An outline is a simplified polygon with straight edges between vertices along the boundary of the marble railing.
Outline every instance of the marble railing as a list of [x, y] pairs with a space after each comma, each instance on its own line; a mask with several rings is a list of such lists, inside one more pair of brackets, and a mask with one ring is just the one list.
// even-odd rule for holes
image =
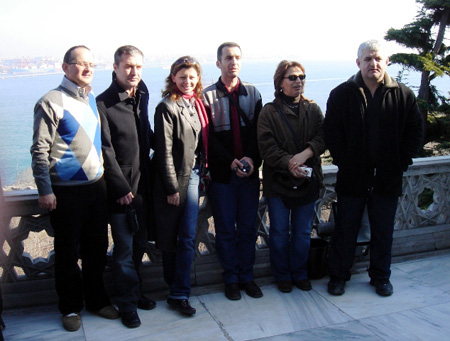
[[[6, 306], [10, 305], [33, 304], [50, 301], [55, 298], [53, 282], [54, 268], [54, 254], [52, 244], [53, 232], [47, 212], [39, 208], [37, 201], [37, 192], [33, 190], [4, 192], [1, 199], [0, 262], [1, 283], [6, 301]], [[403, 182], [404, 194], [399, 200], [395, 226], [393, 256], [401, 256], [446, 249], [450, 248], [450, 156], [415, 159], [413, 164], [404, 175]], [[192, 273], [192, 280], [195, 286], [220, 282], [220, 267], [215, 256], [214, 227], [207, 199], [202, 197], [198, 227], [197, 246], [197, 253]], [[265, 276], [270, 275], [268, 248], [269, 221], [265, 201], [261, 197], [257, 223], [258, 229], [256, 276]], [[335, 198], [334, 186], [337, 168], [333, 166], [323, 166], [326, 188], [321, 199], [317, 203], [315, 224], [328, 220], [330, 204]], [[150, 242], [143, 270], [151, 274], [144, 284], [146, 288], [163, 288], [160, 252]], [[419, 208], [422, 197], [428, 197], [428, 205]], [[110, 280], [110, 271], [106, 271], [105, 276]]]

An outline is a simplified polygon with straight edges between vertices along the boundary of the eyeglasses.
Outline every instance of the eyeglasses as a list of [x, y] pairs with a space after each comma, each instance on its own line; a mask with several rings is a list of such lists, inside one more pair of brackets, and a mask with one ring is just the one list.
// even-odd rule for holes
[[71, 62], [73, 63], [68, 63], [66, 64], [73, 65], [77, 65], [84, 68], [95, 68], [96, 65], [94, 63], [82, 62]]
[[306, 77], [306, 75], [302, 74], [300, 75], [290, 75], [286, 77], [283, 77], [289, 79], [291, 81], [296, 81], [298, 77], [298, 79], [302, 80], [301, 81], [305, 79]]

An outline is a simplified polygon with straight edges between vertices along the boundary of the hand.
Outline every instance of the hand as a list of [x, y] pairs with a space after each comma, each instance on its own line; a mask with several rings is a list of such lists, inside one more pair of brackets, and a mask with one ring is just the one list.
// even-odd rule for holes
[[244, 166], [243, 165], [240, 160], [236, 159], [234, 159], [231, 165], [231, 169], [235, 172], [237, 176], [242, 177], [247, 177], [251, 175], [254, 171], [254, 165], [253, 160], [249, 157], [244, 156], [241, 160], [245, 160], [250, 166], [250, 171], [246, 172], [244, 172], [240, 169]]
[[289, 169], [289, 171], [294, 177], [298, 178], [302, 178], [307, 177], [307, 175], [306, 171], [303, 170], [302, 167], [309, 167], [306, 165], [297, 165], [299, 166], [295, 166], [291, 169]]
[[312, 147], [307, 147], [305, 150], [300, 153], [294, 155], [289, 161], [288, 165], [288, 169], [291, 174], [296, 177], [302, 177], [306, 176], [306, 174], [300, 167], [306, 166], [305, 164], [308, 159], [312, 157], [314, 153], [311, 148]]
[[129, 192], [129, 193], [122, 197], [117, 200], [116, 202], [121, 205], [127, 205], [131, 203], [134, 197], [135, 196], [131, 193], [133, 192]]
[[168, 195], [167, 198], [168, 203], [175, 206], [179, 206], [180, 204], [180, 196], [178, 191], [177, 193], [176, 193], [172, 195]]
[[55, 209], [56, 209], [57, 202], [56, 197], [53, 193], [50, 194], [42, 196], [39, 196], [38, 200], [40, 208], [45, 208], [51, 211]]

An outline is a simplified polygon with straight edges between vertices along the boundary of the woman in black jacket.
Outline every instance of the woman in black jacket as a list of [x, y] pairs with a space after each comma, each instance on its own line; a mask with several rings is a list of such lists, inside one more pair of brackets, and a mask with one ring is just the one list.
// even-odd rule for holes
[[187, 315], [193, 315], [197, 311], [189, 305], [190, 285], [190, 271], [195, 253], [195, 241], [198, 210], [200, 171], [202, 162], [206, 163], [205, 157], [207, 144], [208, 122], [206, 112], [200, 98], [202, 89], [200, 64], [193, 58], [186, 56], [178, 59], [171, 66], [170, 74], [166, 80], [166, 87], [162, 94], [163, 98], [156, 108], [154, 119], [155, 123], [155, 154], [154, 159], [157, 171], [155, 178], [154, 204], [155, 210], [156, 234], [157, 247], [163, 250], [163, 257], [164, 279], [170, 287], [170, 291], [167, 302], [173, 308]]

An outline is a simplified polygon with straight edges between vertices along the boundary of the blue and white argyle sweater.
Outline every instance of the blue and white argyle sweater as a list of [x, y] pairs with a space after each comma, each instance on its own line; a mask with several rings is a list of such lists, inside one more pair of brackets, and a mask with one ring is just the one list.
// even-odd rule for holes
[[40, 196], [52, 193], [51, 185], [68, 186], [82, 185], [96, 182], [103, 174], [103, 159], [101, 149], [101, 137], [100, 120], [96, 105], [95, 97], [92, 92], [88, 93], [65, 77], [60, 86], [43, 96], [35, 105], [33, 143], [31, 148], [33, 172]]

